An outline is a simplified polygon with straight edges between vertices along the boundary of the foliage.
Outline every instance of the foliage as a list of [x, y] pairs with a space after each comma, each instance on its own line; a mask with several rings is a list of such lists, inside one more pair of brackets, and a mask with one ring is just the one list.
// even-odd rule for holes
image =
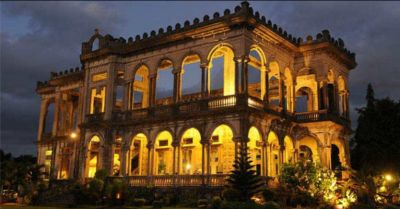
[[228, 188], [232, 188], [231, 192], [238, 191], [240, 195], [235, 199], [238, 201], [250, 201], [251, 197], [255, 194], [261, 191], [262, 186], [264, 185], [259, 176], [257, 175], [251, 160], [247, 151], [247, 146], [241, 146], [239, 154], [239, 157], [236, 157], [234, 165], [233, 164], [234, 169], [229, 176], [227, 180], [228, 184]]
[[100, 170], [96, 171], [94, 178], [97, 179], [104, 181], [102, 182], [106, 181], [106, 179], [108, 175], [106, 170], [104, 169], [98, 169]]
[[295, 207], [297, 205], [307, 206], [316, 205], [318, 202], [332, 204], [330, 205], [340, 204], [345, 208], [356, 201], [357, 197], [355, 193], [351, 191], [348, 187], [343, 187], [338, 185], [334, 172], [328, 169], [324, 168], [309, 161], [303, 161], [296, 164], [287, 164], [283, 165], [280, 177], [280, 181], [285, 190], [289, 191], [291, 195], [289, 202], [290, 205]]
[[371, 84], [368, 85], [366, 100], [366, 106], [357, 110], [359, 114], [358, 121], [358, 125], [352, 142], [351, 159], [352, 167], [359, 171], [362, 170], [368, 174], [375, 175], [387, 172], [400, 173], [400, 151], [399, 153], [400, 145], [400, 117], [400, 102], [396, 102], [388, 98], [380, 99], [376, 99], [374, 96], [374, 91]]
[[264, 207], [253, 202], [249, 202], [235, 201], [223, 201], [221, 205], [220, 209], [263, 209]]
[[45, 174], [43, 171], [43, 165], [36, 165], [36, 158], [30, 155], [22, 155], [18, 157], [14, 157], [9, 153], [4, 153], [3, 150], [0, 150], [0, 187], [2, 191], [4, 187], [18, 192], [18, 196], [23, 198], [25, 202], [29, 202], [35, 196], [36, 196], [40, 185], [43, 183], [43, 177]]
[[271, 201], [275, 200], [275, 193], [269, 189], [264, 189], [262, 192], [263, 197], [265, 201]]
[[133, 203], [133, 205], [139, 207], [143, 206], [146, 202], [147, 201], [143, 198], [134, 198]]
[[278, 209], [280, 208], [279, 204], [273, 201], [269, 201], [265, 203], [264, 208], [265, 209]]
[[214, 196], [212, 199], [212, 203], [211, 208], [214, 209], [218, 209], [220, 208], [222, 203], [222, 199], [218, 196]]

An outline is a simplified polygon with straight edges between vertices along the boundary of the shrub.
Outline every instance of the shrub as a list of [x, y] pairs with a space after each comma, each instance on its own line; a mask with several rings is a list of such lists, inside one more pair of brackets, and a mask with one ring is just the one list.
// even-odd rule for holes
[[272, 191], [268, 189], [266, 189], [262, 191], [262, 194], [265, 201], [271, 201], [275, 200], [275, 193]]
[[157, 200], [153, 201], [153, 205], [152, 203], [153, 209], [161, 209], [162, 207], [162, 201], [160, 200]]
[[400, 207], [398, 207], [394, 205], [385, 205], [385, 207], [384, 205], [382, 209], [400, 209]]
[[146, 202], [147, 201], [143, 198], [134, 198], [133, 203], [133, 205], [139, 207], [143, 206]]
[[280, 208], [279, 204], [273, 201], [269, 201], [265, 203], [264, 208], [265, 209], [280, 209]]
[[375, 207], [368, 204], [358, 203], [352, 205], [351, 204], [350, 209], [375, 209]]
[[261, 205], [259, 205], [253, 202], [247, 202], [229, 201], [224, 201], [221, 205], [220, 209], [263, 209], [263, 206]]
[[228, 201], [239, 201], [237, 200], [241, 199], [241, 192], [235, 189], [231, 188], [226, 188], [223, 192], [223, 198]]
[[107, 171], [105, 169], [101, 169], [97, 171], [96, 170], [95, 177], [93, 178], [98, 179], [104, 181], [105, 181], [108, 175], [107, 176]]
[[212, 209], [219, 209], [221, 207], [222, 201], [220, 197], [218, 196], [214, 196], [212, 199]]
[[208, 207], [208, 200], [206, 199], [199, 199], [197, 205], [199, 209], [204, 209]]

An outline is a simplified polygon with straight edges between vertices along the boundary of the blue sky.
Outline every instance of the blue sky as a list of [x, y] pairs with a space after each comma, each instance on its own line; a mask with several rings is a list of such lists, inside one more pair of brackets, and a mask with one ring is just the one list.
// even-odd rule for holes
[[[60, 71], [73, 67], [80, 66], [79, 55], [82, 42], [88, 40], [95, 28], [99, 28], [102, 34], [109, 33], [115, 37], [133, 37], [140, 34], [178, 23], [182, 24], [186, 20], [192, 21], [196, 17], [201, 19], [206, 14], [211, 15], [217, 11], [221, 13], [227, 8], [232, 11], [239, 1], [189, 1], [107, 2], [0, 2], [1, 10], [0, 18], [1, 78], [1, 148], [16, 154], [36, 154], [35, 145], [40, 98], [34, 92], [37, 80], [48, 80], [50, 71]], [[374, 85], [377, 97], [389, 96], [396, 100], [400, 98], [400, 68], [397, 62], [400, 58], [400, 2], [309, 2], [275, 2], [249, 1], [252, 7], [296, 37], [314, 36], [324, 29], [328, 29], [335, 38], [343, 38], [347, 48], [356, 53], [359, 65], [350, 75], [350, 99], [353, 120], [357, 119], [354, 108], [364, 104], [365, 89], [369, 81]]]

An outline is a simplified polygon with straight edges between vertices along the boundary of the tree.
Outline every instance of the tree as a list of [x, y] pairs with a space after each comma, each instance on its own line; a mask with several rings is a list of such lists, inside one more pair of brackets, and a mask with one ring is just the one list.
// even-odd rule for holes
[[368, 174], [374, 175], [389, 172], [400, 173], [400, 147], [400, 102], [396, 102], [388, 98], [380, 99], [376, 99], [374, 96], [374, 91], [371, 84], [369, 84], [367, 89], [366, 102], [366, 106], [357, 110], [359, 114], [358, 123], [354, 137], [352, 140], [352, 148], [351, 153], [352, 167], [358, 170], [363, 170]]
[[227, 180], [228, 184], [228, 188], [232, 189], [238, 193], [237, 201], [250, 201], [252, 196], [261, 191], [264, 184], [259, 176], [257, 175], [251, 160], [247, 151], [247, 147], [242, 145], [240, 148], [239, 156], [235, 160], [234, 169], [229, 176]]

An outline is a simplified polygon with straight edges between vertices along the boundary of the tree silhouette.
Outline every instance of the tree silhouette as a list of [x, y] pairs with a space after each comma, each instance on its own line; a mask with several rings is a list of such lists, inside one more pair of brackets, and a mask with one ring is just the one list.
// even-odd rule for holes
[[250, 201], [251, 197], [257, 193], [261, 191], [261, 190], [264, 185], [261, 178], [257, 175], [251, 160], [247, 151], [247, 146], [241, 145], [239, 155], [236, 159], [234, 165], [234, 169], [229, 176], [227, 180], [229, 189], [230, 187], [240, 193], [239, 194], [238, 201]]

